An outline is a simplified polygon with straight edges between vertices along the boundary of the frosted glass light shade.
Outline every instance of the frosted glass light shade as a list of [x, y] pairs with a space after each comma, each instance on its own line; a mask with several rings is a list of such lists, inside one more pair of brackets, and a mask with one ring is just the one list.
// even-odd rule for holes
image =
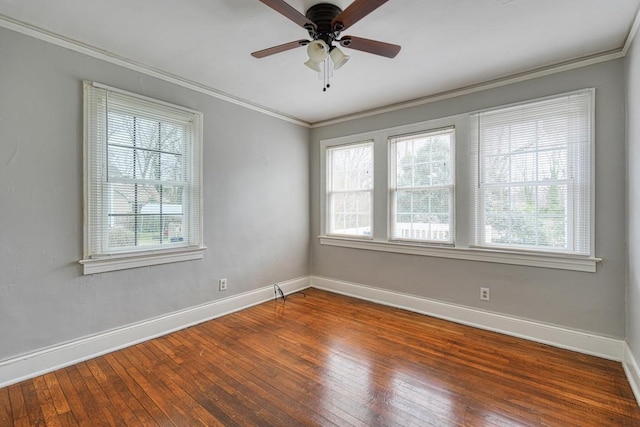
[[304, 63], [306, 66], [313, 70], [317, 72], [321, 72], [320, 63], [314, 61], [310, 59]]
[[336, 70], [343, 66], [349, 59], [350, 57], [344, 54], [339, 48], [335, 47], [331, 50], [330, 55], [331, 59], [334, 64], [334, 69]]
[[310, 60], [317, 63], [320, 63], [325, 60], [328, 54], [329, 49], [326, 43], [322, 40], [313, 40], [307, 47], [307, 52]]

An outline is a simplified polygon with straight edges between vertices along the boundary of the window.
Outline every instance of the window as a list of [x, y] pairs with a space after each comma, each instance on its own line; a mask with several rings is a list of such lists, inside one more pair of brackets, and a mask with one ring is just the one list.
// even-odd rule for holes
[[568, 93], [530, 101], [359, 134], [341, 136], [320, 142], [320, 189], [323, 195], [320, 201], [322, 217], [320, 243], [324, 245], [417, 255], [590, 272], [594, 272], [600, 259], [595, 257], [593, 215], [593, 124], [595, 89], [584, 89]]
[[[201, 113], [142, 97], [90, 82], [85, 82], [85, 260], [85, 273], [114, 270], [202, 257], [201, 194]], [[136, 260], [123, 262], [128, 257]]]
[[372, 232], [373, 184], [373, 142], [368, 142], [342, 146], [338, 146], [327, 149], [327, 197], [328, 215], [327, 234], [364, 237], [370, 237]]
[[391, 239], [424, 242], [453, 243], [453, 207], [454, 203], [453, 152], [454, 129], [443, 130], [390, 138], [390, 198], [391, 214], [390, 229]]
[[591, 251], [591, 113], [592, 91], [583, 91], [565, 96], [474, 114], [471, 118], [474, 125], [478, 151], [476, 194], [476, 245], [492, 247], [535, 250], [590, 255]]

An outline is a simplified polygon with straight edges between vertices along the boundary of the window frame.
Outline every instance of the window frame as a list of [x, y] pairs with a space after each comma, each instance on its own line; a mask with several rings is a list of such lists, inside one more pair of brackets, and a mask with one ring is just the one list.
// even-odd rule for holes
[[[200, 112], [90, 81], [83, 81], [84, 99], [84, 131], [83, 135], [84, 155], [84, 196], [83, 200], [84, 218], [84, 240], [83, 259], [78, 262], [83, 266], [83, 274], [90, 274], [183, 261], [201, 259], [206, 248], [203, 243], [202, 212], [203, 204], [202, 193], [202, 126], [203, 116]], [[108, 203], [107, 191], [109, 180], [107, 168], [106, 152], [108, 145], [106, 136], [102, 137], [96, 130], [101, 127], [106, 130], [108, 115], [108, 94], [119, 97], [136, 105], [130, 113], [132, 117], [140, 117], [158, 114], [159, 109], [190, 117], [189, 136], [191, 143], [180, 152], [188, 157], [183, 160], [187, 173], [181, 184], [188, 187], [188, 200], [181, 202], [188, 205], [187, 209], [183, 209], [184, 215], [189, 217], [189, 225], [185, 241], [169, 243], [165, 246], [157, 245], [129, 247], [121, 249], [105, 250], [105, 239], [109, 237], [104, 231], [109, 220], [108, 215], [111, 211], [104, 205]], [[104, 102], [104, 106], [98, 107], [99, 102]]]
[[[422, 131], [405, 134], [394, 135], [387, 137], [389, 154], [388, 161], [388, 181], [389, 196], [388, 205], [389, 209], [388, 218], [387, 238], [388, 242], [411, 243], [450, 246], [455, 246], [456, 226], [456, 157], [455, 153], [456, 129], [454, 125], [449, 127], [429, 129]], [[445, 185], [431, 186], [424, 186], [421, 188], [432, 189], [436, 187], [449, 190], [450, 217], [449, 226], [449, 238], [447, 241], [437, 240], [404, 238], [394, 236], [394, 219], [396, 204], [396, 199], [398, 190], [397, 181], [397, 150], [394, 149], [400, 141], [393, 140], [422, 136], [429, 137], [447, 133], [451, 133], [451, 137], [449, 151], [449, 173], [450, 183]], [[405, 190], [411, 190], [416, 191], [416, 186], [402, 188]]]
[[[332, 222], [333, 216], [331, 212], [331, 196], [336, 193], [333, 189], [329, 182], [333, 179], [333, 151], [342, 148], [354, 148], [358, 146], [365, 146], [370, 147], [372, 156], [371, 161], [371, 168], [372, 180], [376, 179], [375, 178], [374, 144], [372, 140], [363, 140], [363, 141], [344, 143], [346, 144], [336, 144], [326, 148], [325, 158], [327, 158], [326, 164], [326, 181], [325, 179], [326, 196], [325, 201], [326, 205], [325, 216], [326, 220], [325, 224], [326, 234], [330, 236], [361, 239], [372, 239], [375, 230], [374, 223], [375, 182], [372, 182], [371, 189], [357, 189], [350, 192], [366, 192], [370, 194], [370, 210], [369, 214], [371, 226], [369, 236], [352, 234], [344, 234], [331, 232], [332, 228]], [[343, 193], [348, 192], [345, 190], [339, 190]], [[331, 162], [328, 158], [331, 154]]]
[[[320, 140], [320, 233], [318, 237], [320, 245], [434, 257], [576, 271], [587, 272], [596, 272], [597, 264], [603, 260], [595, 256], [596, 248], [593, 241], [595, 234], [595, 180], [595, 132], [595, 100], [592, 96], [591, 118], [591, 198], [590, 202], [591, 218], [590, 231], [592, 240], [590, 255], [580, 255], [552, 252], [521, 250], [505, 250], [501, 248], [482, 247], [474, 245], [475, 221], [474, 202], [474, 156], [472, 144], [471, 115], [484, 109], [390, 128], [385, 128], [357, 134], [329, 138]], [[449, 127], [455, 128], [454, 163], [454, 228], [455, 238], [453, 246], [426, 242], [400, 241], [390, 239], [391, 202], [389, 177], [391, 157], [388, 140], [390, 136], [424, 132]], [[374, 143], [374, 232], [369, 240], [327, 235], [326, 230], [326, 148], [334, 145], [373, 139]], [[574, 92], [562, 93], [543, 98], [525, 100], [511, 105], [532, 103], [547, 98], [566, 96]], [[492, 109], [507, 107], [503, 105], [490, 108]]]
[[[567, 224], [567, 233], [572, 239], [567, 238], [567, 244], [576, 247], [578, 237], [574, 231], [580, 222], [588, 222], [588, 250], [580, 253], [575, 250], [567, 250], [539, 247], [535, 247], [531, 245], [503, 244], [505, 245], [487, 243], [483, 235], [485, 231], [485, 194], [483, 190], [486, 184], [482, 182], [482, 172], [486, 167], [484, 162], [486, 158], [481, 155], [482, 148], [477, 129], [477, 124], [473, 124], [476, 128], [472, 132], [472, 140], [474, 155], [474, 186], [475, 190], [474, 199], [474, 235], [471, 247], [506, 251], [556, 254], [560, 256], [571, 256], [595, 258], [595, 131], [595, 88], [588, 88], [500, 106], [470, 113], [470, 121], [474, 121], [474, 116], [478, 116], [486, 112], [490, 113], [530, 106], [573, 96], [587, 96], [588, 112], [588, 145], [585, 156], [587, 161], [588, 173], [587, 183], [577, 183], [589, 185], [587, 201], [582, 201], [585, 215], [580, 216], [575, 212], [577, 192], [571, 184], [578, 180], [567, 177], [567, 212], [565, 216], [572, 225]], [[579, 153], [574, 152], [579, 149], [567, 142], [567, 163], [570, 165], [577, 160], [582, 160]], [[532, 179], [531, 183], [537, 185], [540, 181]]]

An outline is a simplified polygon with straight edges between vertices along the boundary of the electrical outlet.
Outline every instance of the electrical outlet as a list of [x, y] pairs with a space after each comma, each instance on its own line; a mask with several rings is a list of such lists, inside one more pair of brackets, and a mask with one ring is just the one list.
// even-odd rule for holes
[[227, 290], [227, 279], [225, 278], [221, 278], [223, 279], [219, 279], [219, 291], [223, 291]]
[[480, 299], [485, 301], [489, 301], [490, 299], [490, 289], [487, 287], [481, 287], [480, 290]]

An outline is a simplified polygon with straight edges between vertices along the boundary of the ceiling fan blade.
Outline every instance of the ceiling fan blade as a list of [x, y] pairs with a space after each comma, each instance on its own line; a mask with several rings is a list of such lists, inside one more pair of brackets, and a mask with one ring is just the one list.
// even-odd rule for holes
[[261, 58], [289, 50], [293, 49], [298, 47], [307, 45], [310, 41], [302, 39], [304, 40], [299, 40], [272, 47], [251, 53], [252, 56], [256, 58]]
[[260, 1], [274, 10], [304, 28], [307, 29], [311, 28], [315, 30], [317, 28], [315, 23], [314, 23], [296, 9], [284, 1], [282, 0], [258, 0]]
[[334, 31], [342, 31], [348, 28], [363, 18], [388, 1], [389, 0], [354, 0], [348, 7], [332, 20], [331, 26]]
[[357, 50], [390, 58], [394, 58], [398, 54], [401, 49], [401, 46], [384, 42], [363, 38], [352, 36], [344, 36], [339, 41], [341, 46]]

